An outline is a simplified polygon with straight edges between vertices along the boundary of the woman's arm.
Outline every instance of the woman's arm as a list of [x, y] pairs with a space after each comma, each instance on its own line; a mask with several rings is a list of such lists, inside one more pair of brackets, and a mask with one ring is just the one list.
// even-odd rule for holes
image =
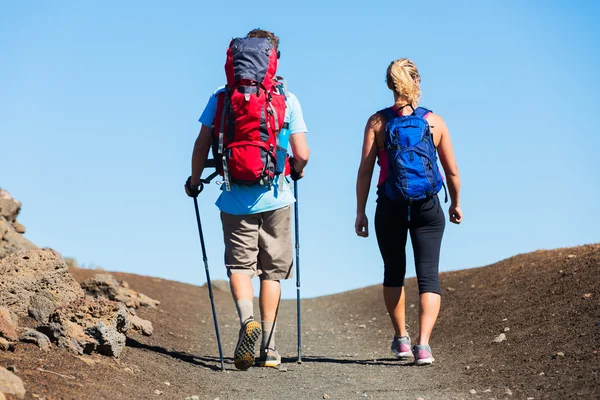
[[368, 220], [365, 213], [367, 199], [377, 154], [376, 136], [382, 125], [382, 117], [378, 114], [374, 114], [369, 119], [365, 127], [362, 151], [361, 160], [357, 176], [356, 190], [357, 204], [355, 227], [356, 235], [363, 237], [368, 237]]
[[446, 176], [451, 200], [451, 205], [449, 211], [451, 222], [458, 224], [462, 221], [462, 212], [460, 208], [460, 177], [448, 129], [443, 119], [439, 116], [434, 114], [429, 117], [428, 120], [435, 134], [439, 135], [440, 139], [437, 148], [441, 163]]

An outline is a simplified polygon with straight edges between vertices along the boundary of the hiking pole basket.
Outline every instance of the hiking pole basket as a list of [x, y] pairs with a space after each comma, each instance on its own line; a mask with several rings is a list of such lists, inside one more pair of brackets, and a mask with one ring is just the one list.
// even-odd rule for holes
[[300, 290], [301, 286], [300, 275], [300, 255], [299, 232], [299, 222], [298, 199], [298, 182], [294, 180], [294, 195], [296, 200], [294, 204], [295, 224], [295, 240], [296, 262], [296, 277], [297, 299], [297, 326], [298, 346], [297, 353], [298, 351], [297, 362], [299, 365], [302, 361], [302, 355], [301, 326], [301, 311]]
[[[208, 264], [204, 239], [199, 210], [198, 204], [197, 197], [193, 197], [194, 204], [201, 246], [204, 265], [205, 267], [206, 276], [213, 317], [220, 359], [221, 367], [221, 371], [225, 371], [223, 354], [219, 330], [216, 311], [212, 286]], [[201, 184], [200, 191], [202, 191], [203, 184]]]

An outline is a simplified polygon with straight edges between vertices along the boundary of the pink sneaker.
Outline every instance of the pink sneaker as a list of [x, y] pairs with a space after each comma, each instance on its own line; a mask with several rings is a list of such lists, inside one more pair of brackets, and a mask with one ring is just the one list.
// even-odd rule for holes
[[429, 345], [416, 345], [412, 347], [412, 351], [414, 358], [414, 363], [419, 366], [424, 365], [431, 365], [435, 359], [434, 359]]
[[411, 343], [409, 336], [395, 336], [392, 343], [391, 347], [391, 351], [395, 353], [397, 358], [402, 359], [409, 358], [412, 354], [410, 349]]

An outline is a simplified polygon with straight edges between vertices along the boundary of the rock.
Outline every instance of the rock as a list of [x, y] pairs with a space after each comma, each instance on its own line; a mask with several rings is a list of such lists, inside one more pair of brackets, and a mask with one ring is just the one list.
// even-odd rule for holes
[[561, 357], [561, 358], [565, 357], [565, 353], [563, 352], [556, 352], [555, 356], [557, 357]]
[[16, 231], [11, 222], [7, 221], [4, 217], [0, 216], [0, 260], [10, 255], [21, 251], [38, 249], [38, 247], [27, 239], [21, 234]]
[[161, 303], [129, 288], [128, 282], [119, 282], [111, 274], [98, 274], [93, 277], [81, 283], [81, 286], [87, 295], [97, 298], [105, 298], [111, 300], [120, 302], [131, 308], [138, 308], [144, 306], [155, 308]]
[[184, 400], [200, 400], [199, 396], [195, 395], [191, 396], [186, 397], [186, 399]]
[[163, 392], [157, 389], [157, 390], [154, 391], [154, 394], [157, 395], [162, 395], [163, 393]]
[[490, 393], [493, 391], [491, 389], [487, 389], [482, 392], [484, 393]]
[[583, 298], [587, 299], [592, 297], [592, 293], [587, 293], [583, 295]]
[[99, 343], [96, 347], [96, 351], [101, 354], [118, 358], [125, 346], [126, 338], [124, 334], [119, 332], [115, 327], [104, 325], [104, 322], [100, 322], [97, 326], [85, 329], [86, 334], [94, 338]]
[[90, 354], [95, 350], [97, 343], [95, 339], [85, 334], [82, 326], [70, 321], [64, 321], [62, 325], [58, 323], [51, 323], [37, 327], [37, 330], [47, 335], [51, 341], [57, 344], [61, 348], [65, 348], [77, 354]]
[[366, 328], [366, 325], [362, 324], [357, 326], [359, 327], [357, 328], [364, 328], [362, 329]]
[[506, 394], [510, 396], [514, 395], [513, 394], [512, 391], [508, 388], [505, 389], [505, 394]]
[[14, 351], [14, 343], [10, 342], [4, 338], [0, 337], [0, 350], [3, 351]]
[[456, 290], [455, 288], [451, 287], [447, 287], [447, 291], [452, 292]]
[[325, 393], [323, 396], [323, 399], [328, 399], [331, 397], [329, 395]]
[[17, 322], [13, 318], [8, 308], [0, 307], [0, 337], [4, 337], [6, 339], [10, 341], [18, 341], [17, 326]]
[[118, 295], [119, 282], [110, 274], [97, 274], [93, 277], [88, 279], [81, 283], [82, 288], [86, 293], [86, 294], [96, 298], [103, 297], [112, 300]]
[[472, 389], [469, 391], [471, 395], [472, 393], [473, 395], [477, 393], [477, 391], [475, 389]]
[[572, 254], [568, 254], [570, 255], [567, 255], [567, 258], [571, 259], [576, 258], [576, 255]]
[[168, 382], [164, 382], [165, 385], [167, 386], [171, 386], [171, 383], [167, 381]]
[[[230, 286], [229, 281], [225, 280], [212, 280], [211, 282], [213, 290], [221, 291], [226, 292], [230, 292]], [[209, 283], [205, 283], [202, 287], [207, 287]]]
[[155, 300], [141, 293], [138, 294], [140, 305], [143, 306], [151, 308], [157, 308], [161, 301]]
[[20, 316], [28, 315], [31, 298], [37, 294], [43, 292], [48, 295], [56, 305], [66, 304], [84, 296], [82, 289], [69, 272], [66, 264], [59, 254], [51, 250], [29, 250], [16, 253], [0, 260], [0, 274], [3, 278], [0, 282], [0, 307], [6, 307]]
[[502, 342], [506, 340], [506, 335], [503, 333], [494, 338], [493, 342], [498, 343]]
[[130, 316], [131, 326], [132, 329], [142, 333], [143, 335], [147, 336], [151, 336], [153, 333], [153, 327], [151, 322], [147, 320], [145, 320], [137, 316]]
[[94, 350], [101, 354], [118, 357], [123, 349], [126, 339], [124, 335], [131, 327], [130, 317], [124, 305], [120, 303], [104, 299], [83, 298], [57, 308], [49, 319], [50, 323], [37, 329], [47, 334], [61, 347], [67, 348], [78, 354], [91, 354]]
[[20, 398], [24, 397], [26, 392], [24, 388], [22, 380], [17, 376], [3, 367], [0, 367], [0, 393], [14, 395]]
[[130, 317], [124, 305], [120, 303], [104, 299], [97, 299], [83, 298], [57, 308], [48, 321], [65, 326], [68, 321], [77, 324], [85, 329], [95, 327], [101, 322], [107, 326], [115, 329], [121, 333], [126, 333], [131, 327]]
[[7, 191], [0, 189], [0, 217], [4, 217], [7, 221], [11, 222], [15, 222], [21, 208], [21, 203], [17, 200], [12, 198], [10, 194]]
[[26, 229], [25, 226], [16, 221], [12, 223], [12, 225], [14, 229], [17, 233], [22, 234], [26, 233]]
[[509, 332], [510, 330], [510, 328], [509, 327], [505, 327], [504, 330], [504, 332]]
[[21, 341], [35, 343], [39, 346], [41, 350], [45, 351], [49, 351], [51, 348], [51, 344], [50, 340], [48, 336], [42, 333], [32, 329], [27, 329], [21, 338]]
[[56, 307], [56, 303], [54, 302], [52, 294], [44, 291], [34, 295], [30, 298], [30, 302], [28, 312], [29, 316], [33, 318], [40, 323], [47, 323], [51, 314], [55, 311]]
[[470, 370], [471, 367], [467, 365], [466, 367], [465, 365], [465, 368], [466, 370]]

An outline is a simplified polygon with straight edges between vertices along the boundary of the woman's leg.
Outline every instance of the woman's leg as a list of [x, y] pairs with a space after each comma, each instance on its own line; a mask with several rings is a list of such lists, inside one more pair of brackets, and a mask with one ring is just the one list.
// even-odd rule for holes
[[407, 207], [400, 207], [382, 195], [378, 201], [375, 217], [375, 229], [379, 247], [384, 263], [384, 272], [383, 291], [384, 299], [396, 336], [407, 336], [405, 320], [405, 308], [404, 279], [406, 268], [406, 256], [405, 251], [408, 229]]
[[445, 218], [438, 197], [437, 196], [419, 205], [415, 205], [411, 216], [410, 233], [414, 252], [415, 264], [418, 281], [420, 297], [419, 306], [419, 336], [416, 344], [428, 345], [431, 334], [439, 313], [441, 301], [439, 279], [438, 275], [441, 244], [445, 225]]
[[405, 294], [404, 287], [393, 287], [383, 286], [383, 293], [385, 304], [391, 320], [394, 330], [396, 336], [408, 336], [405, 319]]

